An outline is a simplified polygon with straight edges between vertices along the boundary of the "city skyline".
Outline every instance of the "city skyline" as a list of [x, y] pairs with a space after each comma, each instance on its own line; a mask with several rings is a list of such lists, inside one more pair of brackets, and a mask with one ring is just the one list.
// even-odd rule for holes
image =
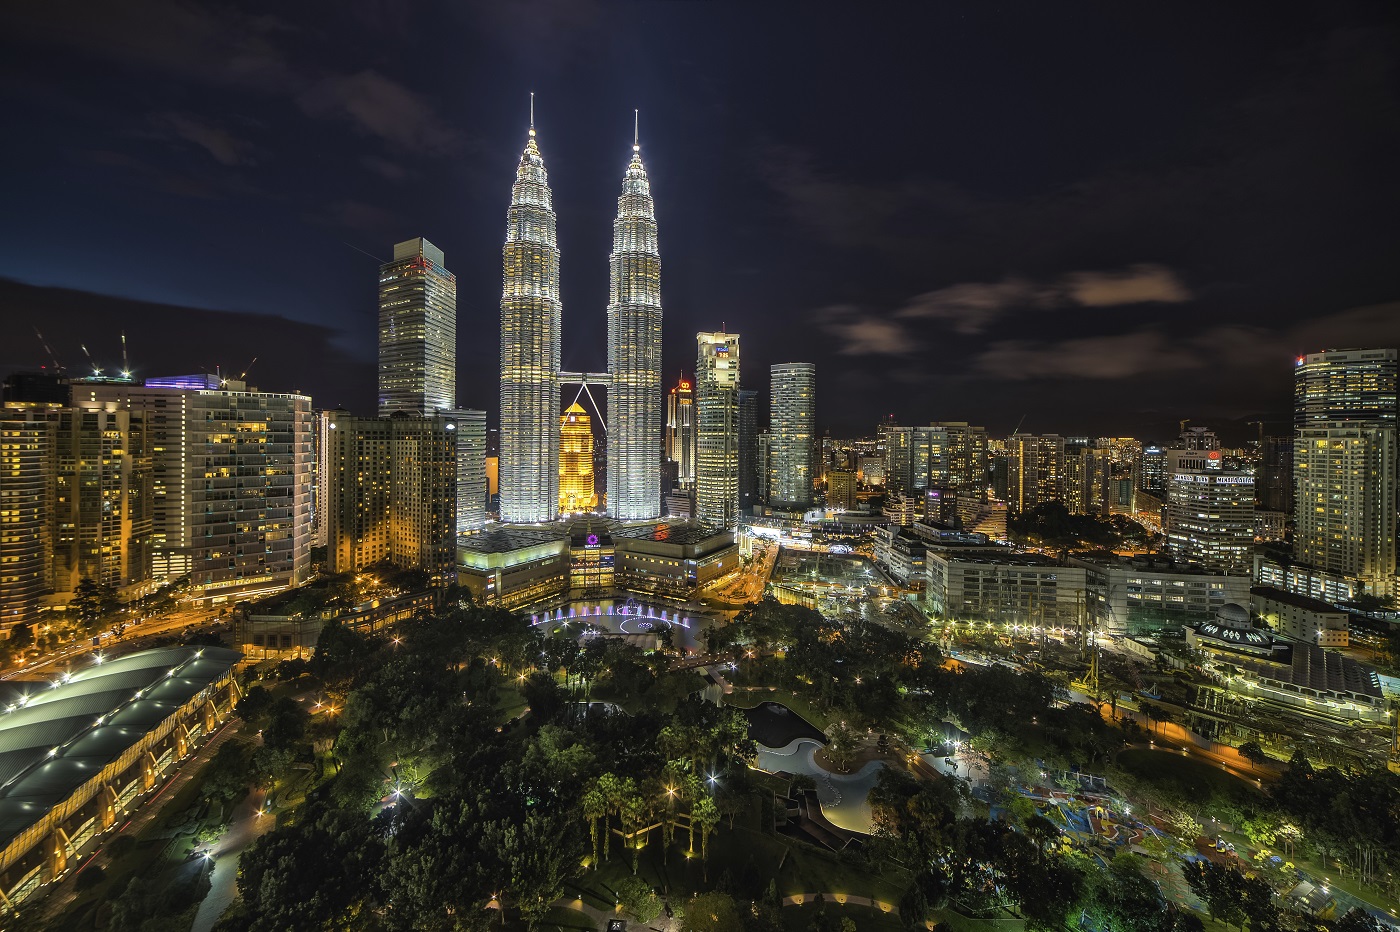
[[[1114, 20], [1027, 10], [1018, 15], [911, 13], [911, 34], [938, 36], [932, 56], [858, 55], [850, 70], [812, 76], [822, 118], [783, 104], [791, 90], [742, 65], [711, 78], [690, 63], [698, 53], [777, 66], [833, 35], [821, 16], [793, 25], [764, 10], [738, 35], [697, 11], [667, 8], [638, 19], [606, 7], [531, 19], [455, 10], [438, 30], [404, 34], [363, 10], [328, 28], [347, 39], [372, 30], [389, 57], [368, 69], [306, 47], [298, 10], [282, 32], [242, 14], [205, 31], [208, 13], [162, 18], [141, 3], [129, 18], [92, 17], [75, 31], [43, 9], [6, 10], [7, 81], [21, 143], [0, 157], [35, 184], [17, 192], [0, 266], [0, 302], [19, 324], [0, 361], [4, 372], [50, 364], [33, 324], [71, 372], [84, 369], [83, 343], [101, 366], [114, 366], [123, 329], [139, 373], [255, 366], [254, 381], [305, 391], [321, 405], [372, 413], [373, 300], [364, 287], [393, 243], [422, 234], [450, 255], [460, 291], [459, 402], [494, 411], [490, 358], [506, 151], [515, 150], [526, 92], [535, 91], [548, 121], [564, 255], [564, 369], [602, 371], [605, 316], [606, 216], [615, 212], [617, 144], [644, 110], [653, 180], [664, 187], [668, 251], [663, 372], [687, 366], [689, 339], [720, 320], [745, 333], [753, 366], [802, 357], [843, 376], [843, 391], [819, 412], [818, 432], [866, 435], [874, 412], [895, 414], [901, 423], [962, 418], [1005, 436], [1024, 416], [1026, 431], [1167, 437], [1180, 417], [1214, 424], [1288, 415], [1289, 359], [1324, 348], [1400, 344], [1393, 215], [1400, 193], [1376, 152], [1391, 151], [1399, 130], [1391, 82], [1396, 40], [1388, 18], [1363, 5], [1269, 25], [1245, 51], [1209, 39], [1249, 19], [1243, 10], [1212, 10], [1198, 22], [1139, 10]], [[686, 35], [678, 54], [626, 62], [618, 50], [581, 60], [576, 52], [606, 33], [627, 37], [615, 49], [656, 47], [658, 35]], [[245, 72], [227, 70], [221, 50], [257, 48]], [[472, 65], [450, 74], [442, 42], [460, 43]], [[793, 40], [751, 57], [751, 46], [778, 29]], [[229, 335], [214, 349], [195, 337], [210, 330]], [[1067, 418], [1032, 403], [1053, 394]], [[96, 81], [116, 61], [131, 77]], [[183, 85], [209, 90], [207, 104], [189, 99]], [[871, 145], [885, 131], [899, 144]]]

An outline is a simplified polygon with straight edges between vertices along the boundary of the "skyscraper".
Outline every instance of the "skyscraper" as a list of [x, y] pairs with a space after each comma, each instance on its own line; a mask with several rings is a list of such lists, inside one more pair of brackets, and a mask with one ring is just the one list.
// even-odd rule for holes
[[608, 513], [621, 521], [648, 520], [660, 515], [660, 461], [655, 448], [661, 433], [661, 375], [662, 311], [659, 282], [660, 266], [654, 205], [635, 133], [632, 157], [625, 174], [615, 222], [613, 250], [610, 259], [611, 284], [607, 314], [609, 370], [612, 376], [607, 405], [608, 447], [606, 496]]
[[558, 481], [560, 392], [559, 388], [561, 316], [556, 218], [544, 163], [536, 141], [532, 108], [531, 124], [512, 191], [503, 256], [504, 285], [501, 306], [501, 369], [499, 482], [501, 519], [506, 522], [527, 523], [548, 521], [556, 517], [559, 501]]
[[456, 534], [474, 534], [484, 529], [487, 509], [488, 485], [486, 466], [487, 429], [485, 410], [461, 409], [449, 413], [455, 421], [457, 448], [457, 481]]
[[695, 445], [694, 390], [691, 382], [682, 376], [668, 394], [667, 405], [665, 444], [665, 457], [677, 464], [678, 482], [682, 487], [693, 488], [695, 480]]
[[743, 515], [751, 515], [755, 506], [766, 502], [767, 465], [760, 471], [758, 400], [758, 392], [754, 390], [740, 390], [738, 398], [738, 479], [739, 513]]
[[1397, 351], [1393, 349], [1327, 351], [1298, 358], [1295, 371], [1294, 546], [1296, 559], [1324, 572], [1349, 577], [1362, 583], [1369, 594], [1395, 595], [1397, 559], [1397, 406]]
[[379, 414], [402, 412], [427, 415], [455, 407], [456, 339], [456, 278], [443, 267], [443, 251], [421, 237], [395, 244], [393, 261], [380, 266], [379, 287]]
[[721, 331], [697, 333], [696, 399], [697, 439], [696, 517], [702, 525], [715, 530], [729, 530], [736, 526], [738, 507], [738, 399], [740, 380], [739, 335]]
[[1255, 531], [1254, 512], [1254, 478], [1251, 472], [1225, 469], [1220, 450], [1193, 449], [1167, 451], [1167, 498], [1164, 516], [1165, 544], [1174, 557], [1185, 562], [1200, 563], [1210, 570], [1247, 576], [1252, 572]]
[[1065, 461], [1065, 439], [1058, 435], [1034, 435], [1017, 433], [1007, 440], [1008, 468], [1008, 504], [1012, 511], [1023, 512], [1049, 501], [1062, 499], [1064, 491]]
[[1346, 349], [1324, 351], [1297, 358], [1295, 370], [1295, 429], [1346, 423], [1371, 428], [1397, 426], [1397, 360], [1396, 349]]
[[768, 481], [770, 502], [776, 507], [805, 510], [812, 502], [813, 463], [812, 456], [815, 428], [815, 366], [811, 363], [781, 363], [770, 367], [770, 421], [771, 449]]
[[457, 420], [449, 414], [423, 418], [403, 413], [377, 418], [354, 417], [343, 412], [329, 412], [327, 513], [328, 559], [332, 572], [350, 572], [387, 560], [399, 567], [425, 569], [436, 583], [450, 578], [456, 560]]
[[42, 598], [50, 589], [51, 524], [48, 505], [51, 500], [51, 422], [41, 413], [0, 410], [0, 492], [0, 511], [5, 517], [0, 523], [0, 637], [8, 638], [14, 625], [33, 621]]
[[560, 492], [559, 511], [564, 514], [591, 511], [597, 506], [593, 461], [594, 448], [591, 419], [585, 410], [576, 400], [560, 418], [560, 443], [559, 478]]
[[144, 386], [116, 384], [74, 386], [74, 406], [111, 401], [141, 412], [151, 448], [152, 544], [153, 576], [168, 581], [188, 573], [196, 596], [216, 603], [253, 597], [305, 582], [310, 573], [313, 415], [309, 396], [251, 390], [243, 382], [205, 374], [146, 380]]

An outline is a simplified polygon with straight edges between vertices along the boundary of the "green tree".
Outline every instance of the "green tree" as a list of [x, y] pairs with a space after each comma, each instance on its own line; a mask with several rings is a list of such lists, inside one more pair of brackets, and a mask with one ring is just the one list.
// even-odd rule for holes
[[69, 607], [86, 629], [90, 630], [98, 626], [103, 620], [117, 611], [120, 606], [115, 590], [111, 585], [100, 584], [88, 577], [83, 577], [75, 588]]
[[615, 890], [618, 901], [623, 910], [638, 921], [647, 924], [651, 923], [662, 912], [663, 906], [661, 899], [647, 883], [637, 876], [628, 876], [617, 884]]
[[1262, 765], [1270, 759], [1259, 744], [1253, 741], [1248, 741], [1240, 745], [1237, 750], [1239, 754], [1247, 760], [1256, 765]]
[[687, 904], [681, 926], [683, 932], [744, 932], [743, 914], [734, 898], [726, 894], [715, 892], [697, 894]]
[[1192, 892], [1206, 904], [1212, 919], [1236, 927], [1241, 927], [1246, 919], [1246, 913], [1243, 905], [1245, 896], [1244, 879], [1236, 870], [1208, 861], [1197, 861], [1183, 865], [1183, 874]]

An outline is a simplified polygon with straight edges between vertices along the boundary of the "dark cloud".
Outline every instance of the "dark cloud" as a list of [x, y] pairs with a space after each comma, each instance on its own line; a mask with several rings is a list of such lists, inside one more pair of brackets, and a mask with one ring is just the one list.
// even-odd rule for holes
[[319, 80], [298, 97], [298, 105], [311, 117], [344, 119], [362, 133], [379, 138], [402, 149], [433, 154], [450, 152], [457, 147], [461, 136], [443, 121], [427, 101], [400, 83], [371, 69], [353, 74], [329, 74]]
[[239, 137], [223, 127], [200, 117], [184, 113], [161, 113], [152, 116], [152, 124], [159, 131], [191, 144], [203, 150], [220, 164], [230, 167], [252, 165], [256, 163], [259, 149], [250, 141]]

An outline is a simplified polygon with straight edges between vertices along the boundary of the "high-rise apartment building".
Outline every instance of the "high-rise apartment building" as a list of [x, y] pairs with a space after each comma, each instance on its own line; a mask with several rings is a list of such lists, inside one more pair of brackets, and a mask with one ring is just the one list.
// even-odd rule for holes
[[594, 448], [591, 417], [576, 400], [560, 418], [560, 438], [559, 482], [560, 492], [559, 511], [563, 514], [593, 511], [598, 505], [593, 464]]
[[882, 423], [879, 428], [879, 436], [882, 441], [885, 459], [885, 471], [884, 487], [887, 491], [906, 493], [914, 490], [914, 428], [901, 426], [890, 423]]
[[1396, 594], [1397, 544], [1397, 387], [1397, 351], [1393, 349], [1328, 350], [1298, 358], [1295, 370], [1294, 517], [1295, 559], [1321, 572], [1356, 579], [1369, 594], [1388, 595]]
[[421, 237], [395, 244], [393, 260], [379, 267], [379, 414], [386, 415], [398, 412], [426, 415], [456, 407], [456, 280], [444, 266], [444, 252]]
[[811, 363], [784, 363], [772, 365], [770, 371], [770, 459], [768, 476], [769, 502], [776, 507], [791, 509], [804, 509], [811, 505], [813, 486], [813, 443], [815, 435], [815, 404], [816, 386], [815, 365]]
[[1156, 496], [1165, 495], [1167, 470], [1166, 449], [1156, 445], [1148, 445], [1143, 450], [1142, 459], [1140, 488]]
[[1065, 439], [1058, 435], [1035, 435], [1018, 433], [1011, 436], [1007, 442], [1008, 505], [1012, 511], [1024, 512], [1050, 501], [1062, 500], [1064, 492], [1065, 462]]
[[51, 512], [53, 569], [50, 582], [54, 593], [72, 593], [84, 578], [129, 594], [151, 579], [151, 465], [143, 413], [112, 402], [89, 404], [52, 409], [48, 415], [52, 422]]
[[655, 448], [661, 436], [661, 395], [662, 315], [657, 224], [647, 176], [641, 160], [639, 142], [635, 135], [631, 160], [626, 171], [614, 226], [613, 252], [610, 258], [610, 296], [607, 312], [609, 370], [611, 375], [607, 407], [607, 513], [621, 521], [648, 520], [660, 516], [660, 461]]
[[738, 514], [739, 441], [738, 432], [738, 400], [740, 384], [739, 335], [721, 331], [697, 333], [696, 398], [697, 444], [696, 517], [703, 526], [716, 530], [728, 530], [735, 527]]
[[1342, 423], [1368, 427], [1396, 427], [1397, 420], [1397, 349], [1345, 349], [1324, 351], [1299, 357], [1295, 365], [1294, 414], [1294, 429], [1331, 426]]
[[766, 503], [767, 458], [760, 473], [758, 398], [760, 394], [755, 390], [740, 389], [738, 400], [738, 474], [739, 514], [751, 515], [755, 506]]
[[985, 429], [965, 422], [934, 422], [928, 425], [913, 428], [910, 444], [910, 482], [914, 490], [936, 487], [946, 489], [984, 489], [986, 484], [987, 464], [987, 437]]
[[507, 218], [507, 233], [503, 253], [504, 285], [501, 306], [501, 371], [499, 485], [501, 521], [525, 524], [553, 520], [559, 504], [558, 476], [560, 391], [559, 387], [562, 311], [559, 286], [559, 253], [552, 195], [532, 120], [527, 142], [520, 159]]
[[1294, 488], [1293, 471], [1294, 437], [1264, 436], [1261, 443], [1256, 492], [1261, 510], [1280, 512], [1291, 518], [1294, 508]]
[[8, 638], [14, 625], [33, 622], [43, 596], [50, 590], [51, 523], [49, 519], [52, 424], [48, 418], [23, 411], [0, 410], [0, 634]]
[[849, 511], [855, 507], [857, 486], [857, 475], [854, 471], [846, 469], [832, 469], [827, 472], [826, 504], [829, 509], [843, 511]]
[[1248, 575], [1252, 572], [1255, 531], [1254, 502], [1254, 475], [1248, 471], [1226, 469], [1219, 450], [1168, 450], [1167, 489], [1163, 529], [1166, 546], [1178, 561], [1200, 564], [1210, 570], [1238, 575]]
[[311, 537], [312, 429], [311, 399], [305, 395], [251, 391], [243, 382], [206, 374], [146, 380], [144, 386], [125, 384], [74, 384], [73, 406], [111, 402], [141, 414], [147, 433], [151, 460], [152, 546], [153, 576], [161, 582], [189, 574], [198, 597], [217, 603], [252, 597], [304, 582], [309, 577]]
[[665, 454], [667, 459], [677, 464], [678, 482], [683, 488], [693, 488], [695, 480], [695, 428], [694, 391], [692, 383], [682, 375], [675, 386], [668, 392], [665, 429]]
[[1115, 498], [1111, 489], [1113, 470], [1113, 455], [1110, 449], [1085, 445], [1077, 445], [1065, 452], [1064, 500], [1067, 510], [1073, 514], [1108, 515]]
[[377, 418], [355, 417], [346, 412], [333, 412], [328, 442], [329, 480], [327, 491], [328, 562], [332, 572], [353, 572], [386, 560], [400, 567], [424, 569], [437, 582], [451, 579], [455, 563], [458, 444], [456, 419], [449, 415], [422, 417], [403, 413]]
[[457, 478], [456, 531], [458, 535], [479, 533], [485, 526], [488, 496], [487, 459], [487, 423], [485, 410], [460, 409], [446, 413], [455, 423], [457, 443]]

